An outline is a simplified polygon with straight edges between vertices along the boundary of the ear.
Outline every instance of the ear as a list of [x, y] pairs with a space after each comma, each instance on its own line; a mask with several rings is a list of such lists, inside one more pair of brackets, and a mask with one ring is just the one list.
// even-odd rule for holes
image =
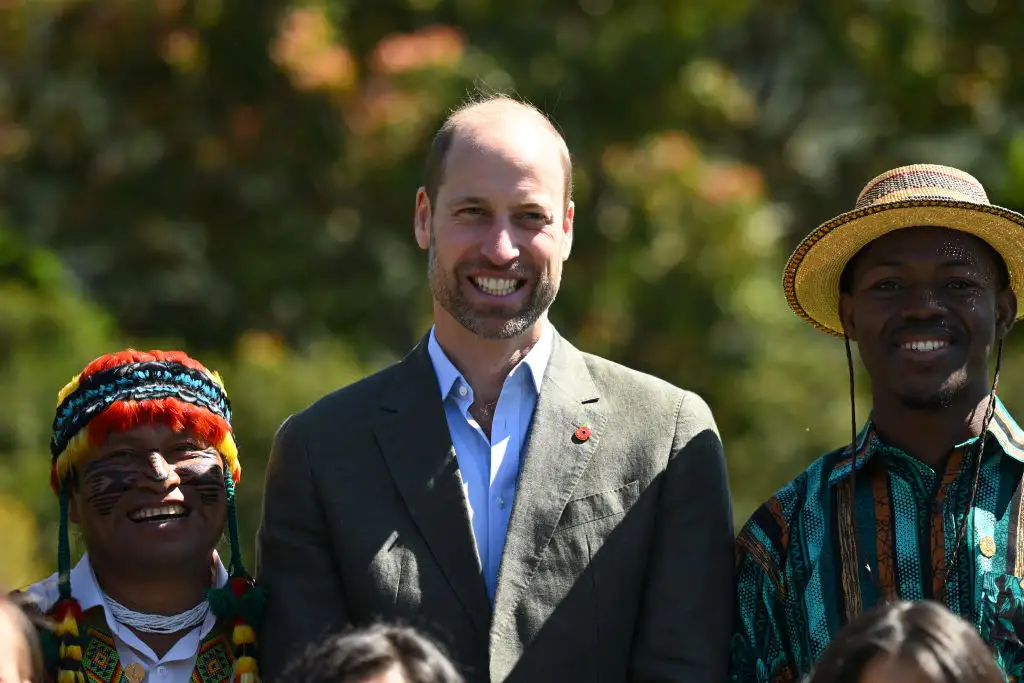
[[420, 248], [425, 250], [429, 248], [430, 242], [430, 234], [432, 218], [432, 209], [429, 198], [424, 188], [420, 187], [416, 193], [414, 220], [414, 228], [416, 241]]
[[1011, 288], [1007, 287], [996, 295], [996, 331], [998, 339], [1003, 339], [1009, 333], [1015, 322], [1017, 315], [1017, 299], [1015, 294]]
[[563, 262], [567, 260], [570, 254], [574, 235], [574, 211], [575, 209], [574, 202], [569, 201], [563, 221], [563, 243], [561, 257]]
[[853, 302], [853, 297], [849, 294], [845, 293], [841, 293], [839, 299], [839, 313], [840, 319], [847, 337], [852, 341], [857, 341], [853, 311], [854, 307]]

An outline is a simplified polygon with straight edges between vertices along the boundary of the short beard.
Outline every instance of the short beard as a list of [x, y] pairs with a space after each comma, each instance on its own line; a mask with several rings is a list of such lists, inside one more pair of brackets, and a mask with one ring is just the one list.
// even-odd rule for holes
[[544, 272], [536, 277], [529, 297], [520, 310], [506, 320], [496, 321], [487, 315], [481, 316], [462, 295], [458, 286], [457, 275], [443, 271], [439, 266], [436, 254], [434, 229], [431, 225], [428, 259], [428, 278], [434, 299], [455, 319], [466, 329], [483, 339], [500, 340], [513, 338], [527, 332], [552, 305], [560, 288], [558, 278]]
[[949, 378], [946, 383], [936, 391], [926, 396], [905, 394], [899, 397], [906, 408], [916, 411], [929, 411], [933, 412], [947, 410], [952, 407], [964, 394], [968, 390], [969, 384], [965, 370]]
[[946, 410], [952, 407], [957, 399], [963, 392], [964, 387], [955, 386], [943, 388], [936, 392], [926, 397], [905, 395], [900, 398], [905, 407], [914, 411], [921, 411], [934, 412]]

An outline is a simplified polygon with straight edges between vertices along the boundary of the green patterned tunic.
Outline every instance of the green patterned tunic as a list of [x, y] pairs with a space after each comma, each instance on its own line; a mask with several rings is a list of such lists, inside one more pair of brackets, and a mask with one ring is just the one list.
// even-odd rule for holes
[[[120, 660], [114, 639], [107, 627], [102, 607], [96, 607], [84, 612], [82, 627], [87, 642], [82, 661], [88, 683], [131, 683]], [[189, 683], [227, 683], [231, 679], [233, 659], [230, 637], [230, 625], [218, 624], [201, 642]]]
[[737, 537], [737, 612], [732, 642], [731, 681], [738, 683], [797, 681], [808, 673], [838, 630], [861, 612], [887, 600], [937, 600], [972, 623], [990, 646], [1010, 682], [1024, 675], [1024, 512], [1021, 499], [1024, 470], [1024, 433], [999, 401], [989, 428], [976, 497], [956, 561], [944, 581], [957, 533], [968, 507], [978, 438], [955, 447], [940, 472], [880, 441], [870, 421], [857, 438], [857, 476], [851, 477], [851, 460], [848, 447], [824, 455], [755, 512]]

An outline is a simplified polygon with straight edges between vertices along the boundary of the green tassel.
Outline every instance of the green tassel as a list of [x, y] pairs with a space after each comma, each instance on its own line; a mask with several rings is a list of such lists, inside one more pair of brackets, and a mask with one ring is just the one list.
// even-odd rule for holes
[[245, 622], [256, 629], [262, 622], [267, 600], [267, 592], [265, 588], [257, 586], [253, 586], [243, 596], [241, 601], [240, 612]]
[[230, 556], [228, 570], [229, 574], [233, 576], [239, 575], [246, 576], [239, 539], [236, 505], [236, 493], [233, 479], [229, 468], [225, 468], [225, 484], [227, 504], [227, 518], [230, 548]]
[[58, 588], [60, 599], [69, 599], [71, 595], [70, 577], [71, 563], [70, 547], [68, 529], [69, 509], [68, 488], [68, 477], [64, 476], [60, 482], [59, 496], [60, 512], [57, 566], [58, 564]]
[[250, 626], [255, 627], [261, 622], [267, 599], [266, 589], [260, 587], [250, 586], [239, 600], [230, 587], [230, 579], [248, 578], [242, 558], [239, 540], [234, 482], [229, 469], [225, 468], [225, 484], [227, 504], [227, 519], [230, 548], [230, 557], [227, 569], [230, 577], [229, 582], [222, 587], [209, 589], [205, 595], [215, 616], [220, 620], [233, 620], [240, 617]]
[[211, 588], [206, 593], [206, 598], [215, 616], [220, 620], [232, 620], [238, 615], [238, 601], [227, 583], [225, 586], [218, 588]]
[[38, 632], [41, 649], [46, 667], [46, 669], [51, 671], [55, 669], [59, 663], [59, 638], [50, 629], [40, 628]]
[[239, 600], [232, 591], [228, 583], [224, 587], [207, 590], [206, 597], [214, 614], [220, 620], [232, 620], [240, 616], [248, 625], [255, 627], [261, 623], [267, 600], [267, 591], [261, 587], [251, 587]]

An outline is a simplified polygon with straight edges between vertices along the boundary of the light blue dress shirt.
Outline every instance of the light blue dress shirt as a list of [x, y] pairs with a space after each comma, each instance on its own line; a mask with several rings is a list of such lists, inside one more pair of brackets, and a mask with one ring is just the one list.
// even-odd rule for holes
[[438, 381], [451, 437], [462, 476], [478, 553], [488, 593], [493, 606], [496, 583], [508, 525], [516, 492], [523, 450], [545, 370], [550, 357], [553, 343], [553, 331], [548, 323], [538, 342], [511, 371], [504, 382], [493, 414], [490, 440], [469, 411], [474, 399], [473, 390], [443, 351], [431, 330], [428, 343], [428, 350]]

